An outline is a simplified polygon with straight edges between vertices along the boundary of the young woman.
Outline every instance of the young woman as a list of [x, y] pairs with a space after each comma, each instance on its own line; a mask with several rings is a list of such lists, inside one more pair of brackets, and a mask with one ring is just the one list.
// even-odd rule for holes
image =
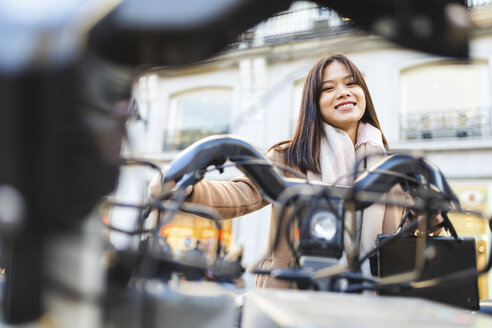
[[[369, 167], [381, 159], [388, 147], [386, 139], [381, 131], [379, 123], [369, 91], [362, 75], [353, 62], [343, 54], [335, 54], [318, 60], [308, 74], [303, 90], [298, 123], [293, 138], [275, 145], [269, 151], [267, 156], [272, 162], [289, 166], [297, 171], [297, 175], [287, 172], [286, 177], [299, 177], [331, 183], [350, 185], [356, 163], [368, 155], [377, 155], [366, 158], [365, 165]], [[244, 215], [259, 209], [267, 205], [254, 185], [247, 177], [243, 176], [229, 181], [213, 181], [203, 180], [194, 186], [189, 201], [213, 207], [225, 218], [232, 218]], [[360, 246], [362, 255], [374, 247], [377, 234], [395, 232], [403, 214], [403, 207], [374, 204], [360, 213], [346, 213], [345, 249], [344, 260], [354, 257], [351, 242], [353, 234], [351, 221], [355, 218], [362, 221]], [[279, 233], [280, 239], [275, 250], [262, 264], [262, 269], [284, 268], [289, 266], [291, 253], [285, 239]], [[257, 279], [257, 287], [271, 287], [280, 288], [290, 287], [287, 282], [278, 280], [265, 275], [259, 275]], [[269, 229], [268, 248], [270, 248], [278, 230], [284, 229], [272, 214]], [[152, 195], [158, 195], [161, 187], [154, 184], [150, 187]], [[394, 192], [390, 192], [385, 197], [396, 197]], [[368, 271], [367, 265], [363, 270]]]

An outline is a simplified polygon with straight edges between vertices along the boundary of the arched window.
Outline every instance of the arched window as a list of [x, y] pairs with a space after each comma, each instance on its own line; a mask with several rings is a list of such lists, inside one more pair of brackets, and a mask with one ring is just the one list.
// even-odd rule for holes
[[200, 139], [210, 135], [228, 133], [231, 120], [232, 100], [232, 93], [231, 89], [225, 88], [208, 88], [184, 92], [174, 95], [171, 99], [169, 110], [166, 116], [164, 131], [164, 135], [163, 150], [180, 150], [185, 148]]
[[441, 139], [470, 138], [479, 138], [490, 137], [490, 96], [488, 72], [488, 67], [486, 63], [477, 62], [469, 64], [444, 62], [410, 68], [403, 71], [401, 77], [401, 124], [402, 140]]

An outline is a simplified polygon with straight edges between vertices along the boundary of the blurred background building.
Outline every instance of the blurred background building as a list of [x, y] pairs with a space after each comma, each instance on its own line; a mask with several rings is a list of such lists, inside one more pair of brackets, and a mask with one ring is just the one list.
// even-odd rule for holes
[[[341, 17], [335, 12], [308, 2], [295, 2], [288, 11], [280, 13], [245, 32], [237, 41], [215, 57], [196, 65], [183, 67], [162, 67], [141, 77], [135, 87], [135, 120], [128, 123], [128, 141], [125, 146], [126, 155], [158, 159], [163, 164], [170, 161], [178, 152], [200, 138], [213, 134], [229, 133], [243, 136], [264, 152], [276, 142], [290, 138], [297, 120], [302, 87], [309, 69], [320, 56], [334, 52], [344, 52], [360, 67], [370, 89], [383, 131], [393, 152], [414, 152], [437, 164], [448, 178], [465, 207], [490, 213], [492, 196], [492, 90], [492, 1], [468, 1], [467, 5], [473, 26], [470, 47], [470, 60], [465, 62], [404, 49], [383, 39], [354, 28], [349, 17]], [[243, 263], [250, 266], [264, 253], [271, 209], [266, 208], [258, 212], [224, 223], [223, 242], [238, 243], [244, 247]], [[190, 240], [211, 241], [217, 235], [211, 223], [184, 216], [162, 230], [173, 248], [187, 248]], [[490, 240], [485, 223], [468, 215], [464, 220], [455, 220], [461, 234], [474, 236], [478, 242], [479, 261], [485, 261], [486, 247]], [[123, 172], [118, 191], [122, 198], [145, 199], [146, 188], [137, 177], [142, 174], [134, 169]], [[415, 31], [424, 37], [432, 25], [424, 20], [416, 25]], [[487, 280], [486, 276], [480, 280], [481, 298], [490, 298]], [[239, 173], [233, 169], [210, 177], [217, 179], [228, 179]], [[246, 277], [247, 286], [254, 286], [253, 277]]]

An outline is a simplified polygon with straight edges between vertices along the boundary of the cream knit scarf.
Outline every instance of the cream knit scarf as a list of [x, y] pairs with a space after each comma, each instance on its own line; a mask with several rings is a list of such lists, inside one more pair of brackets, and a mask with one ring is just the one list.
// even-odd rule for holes
[[[320, 160], [321, 176], [316, 175], [312, 172], [308, 172], [307, 176], [309, 180], [316, 180], [331, 184], [346, 185], [353, 185], [353, 175], [355, 166], [358, 161], [362, 162], [359, 168], [363, 168], [364, 163], [363, 158], [368, 155], [374, 155], [368, 157], [366, 162], [368, 168], [377, 163], [382, 158], [385, 151], [381, 131], [370, 124], [366, 123], [360, 122], [358, 127], [356, 144], [354, 148], [352, 141], [347, 133], [328, 124], [324, 123], [325, 133], [326, 137], [322, 139], [320, 151]], [[385, 206], [380, 204], [374, 204], [364, 210], [363, 215], [359, 211], [355, 216], [355, 220], [362, 220], [362, 224], [360, 244], [360, 254], [363, 255], [374, 247], [377, 235], [382, 233], [383, 221], [385, 210]], [[354, 253], [353, 242], [355, 234], [353, 227], [354, 213], [347, 211], [345, 217], [345, 227], [344, 242], [345, 252], [343, 260], [352, 260]], [[367, 260], [362, 268], [364, 273], [370, 272]]]

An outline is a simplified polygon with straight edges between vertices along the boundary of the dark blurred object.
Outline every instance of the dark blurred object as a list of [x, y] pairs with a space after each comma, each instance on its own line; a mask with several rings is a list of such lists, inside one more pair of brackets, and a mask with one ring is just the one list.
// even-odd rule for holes
[[[260, 0], [190, 0], [186, 2], [150, 0], [103, 1], [87, 0], [72, 0], [57, 6], [25, 4], [1, 4], [0, 17], [2, 23], [0, 49], [0, 71], [10, 72], [37, 67], [56, 67], [72, 64], [75, 57], [84, 55], [88, 47], [111, 62], [130, 65], [180, 65], [203, 60], [223, 49], [245, 31], [274, 14], [288, 9], [293, 0], [274, 0], [265, 2]], [[406, 47], [436, 54], [465, 58], [468, 56], [468, 34], [470, 26], [465, 0], [316, 0], [317, 4], [335, 9], [342, 17], [351, 19], [360, 28], [381, 35]]]
[[274, 14], [287, 9], [293, 0], [273, 0], [269, 1], [255, 0], [190, 0], [185, 3], [177, 1], [141, 0], [128, 0], [122, 2], [114, 11], [100, 22], [91, 32], [90, 38], [91, 46], [96, 49], [104, 57], [118, 63], [133, 65], [137, 64], [150, 65], [178, 65], [191, 63], [202, 60], [217, 53], [225, 48], [227, 44], [235, 42], [240, 34]]
[[120, 71], [112, 72], [110, 68], [90, 58], [63, 69], [30, 71], [14, 77], [0, 76], [0, 153], [3, 159], [0, 163], [0, 184], [15, 188], [22, 196], [26, 206], [22, 224], [14, 234], [4, 239], [7, 282], [3, 299], [4, 319], [11, 322], [31, 320], [40, 314], [39, 301], [44, 246], [44, 239], [53, 233], [80, 229], [80, 223], [89, 213], [100, 198], [114, 189], [119, 170], [117, 164], [125, 120], [124, 112], [119, 115], [118, 110], [125, 110], [125, 102], [130, 96], [129, 80], [127, 76], [121, 81]]
[[355, 24], [363, 29], [382, 36], [405, 47], [442, 56], [446, 56], [466, 59], [469, 55], [469, 33], [470, 25], [468, 13], [464, 0], [348, 0], [344, 1], [330, 0], [318, 0], [317, 3], [325, 5], [335, 10], [342, 16], [352, 19]]
[[[90, 43], [104, 57], [112, 61], [132, 65], [138, 64], [151, 65], [181, 65], [202, 60], [224, 49], [227, 44], [236, 41], [237, 37], [247, 29], [274, 14], [287, 9], [293, 0], [281, 0], [264, 1], [256, 0], [237, 0], [189, 1], [185, 7], [179, 2], [164, 2], [156, 0], [129, 0], [123, 2], [91, 31]], [[351, 19], [360, 28], [384, 37], [406, 47], [439, 55], [461, 58], [468, 58], [469, 19], [468, 12], [463, 0], [348, 0], [344, 1], [324, 0], [316, 0], [318, 4], [334, 9], [342, 16]]]
[[[80, 231], [82, 222], [93, 209], [99, 199], [114, 189], [119, 170], [117, 165], [124, 128], [128, 101], [130, 97], [131, 78], [127, 70], [102, 61], [81, 48], [83, 44], [83, 28], [72, 21], [82, 22], [73, 14], [81, 9], [82, 1], [73, 1], [64, 5], [60, 4], [50, 12], [45, 5], [2, 3], [0, 7], [0, 32], [2, 40], [0, 44], [0, 120], [0, 186], [10, 188], [16, 192], [24, 206], [15, 229], [8, 232], [2, 230], [2, 261], [5, 265], [6, 280], [2, 300], [2, 320], [10, 323], [27, 322], [37, 319], [43, 313], [42, 295], [45, 284], [44, 272], [46, 243], [51, 235], [68, 231]], [[2, 210], [9, 205], [3, 203]]]

